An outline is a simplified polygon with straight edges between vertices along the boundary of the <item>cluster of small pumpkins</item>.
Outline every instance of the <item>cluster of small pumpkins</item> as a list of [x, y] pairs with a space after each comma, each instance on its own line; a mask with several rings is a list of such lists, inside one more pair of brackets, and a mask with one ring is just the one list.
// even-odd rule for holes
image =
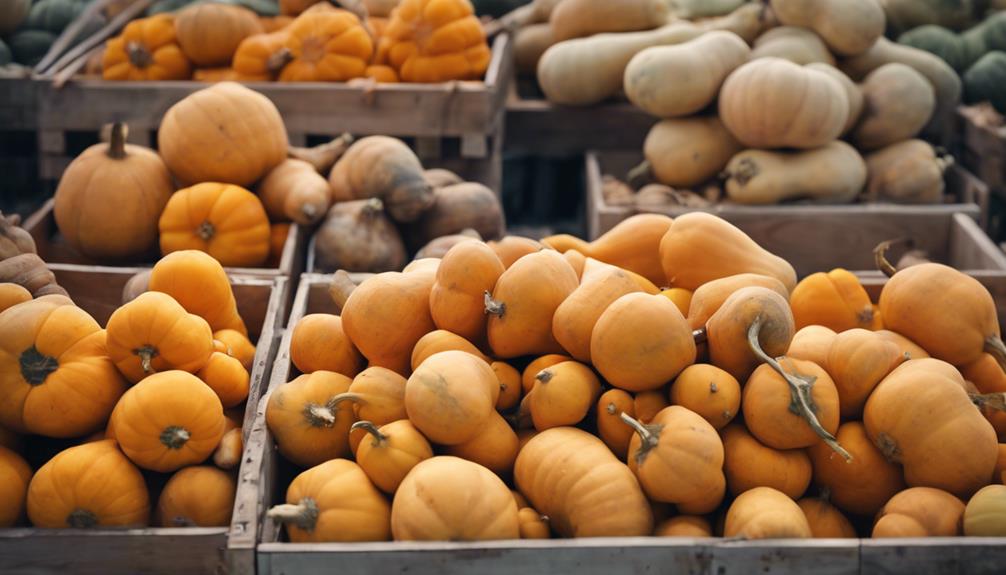
[[[60, 34], [75, 20], [80, 17], [91, 0], [7, 0], [0, 5], [0, 66], [5, 66], [13, 62], [28, 67], [35, 66], [48, 52]], [[105, 25], [105, 19], [97, 13], [74, 38], [78, 41], [89, 36]]]
[[302, 375], [271, 390], [264, 415], [281, 456], [302, 470], [269, 516], [285, 525], [290, 541], [461, 540], [605, 536], [737, 536], [750, 538], [954, 536], [1006, 534], [1006, 448], [1006, 415], [992, 409], [1003, 404], [1006, 357], [992, 297], [976, 280], [942, 264], [925, 263], [894, 271], [875, 306], [854, 274], [839, 269], [798, 280], [792, 267], [727, 222], [710, 214], [693, 213], [675, 219], [653, 214], [633, 216], [591, 244], [564, 234], [536, 241], [511, 235], [498, 242], [463, 241], [442, 257], [417, 260], [400, 272], [382, 273], [355, 284], [344, 271], [334, 274], [329, 291], [341, 315], [308, 314], [294, 326], [289, 358]]
[[328, 0], [285, 0], [280, 3], [281, 16], [261, 17], [241, 6], [209, 2], [191, 4], [174, 13], [162, 13], [130, 22], [119, 36], [107, 42], [101, 65], [104, 80], [158, 80], [324, 82], [342, 82], [365, 77], [378, 82], [437, 82], [481, 79], [489, 64], [490, 48], [470, 0], [404, 0], [400, 2], [367, 2], [344, 0], [336, 3], [348, 9], [337, 8]]
[[[112, 314], [105, 329], [63, 294], [33, 297], [17, 284], [0, 284], [0, 425], [0, 527], [16, 526], [25, 515], [32, 526], [46, 528], [225, 526], [229, 525], [236, 489], [236, 471], [243, 450], [242, 423], [255, 349], [239, 312], [224, 267], [202, 251], [178, 251], [162, 259], [149, 271], [148, 283]], [[24, 434], [59, 439], [73, 443], [32, 472], [24, 457], [35, 458], [35, 453], [18, 454]]]

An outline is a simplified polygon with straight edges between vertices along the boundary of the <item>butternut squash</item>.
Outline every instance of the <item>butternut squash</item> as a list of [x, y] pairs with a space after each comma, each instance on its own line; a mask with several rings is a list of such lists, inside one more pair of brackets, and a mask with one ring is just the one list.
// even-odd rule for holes
[[310, 163], [297, 159], [289, 158], [270, 171], [259, 185], [258, 192], [268, 215], [272, 221], [293, 221], [302, 225], [311, 225], [321, 220], [327, 212], [331, 202], [331, 191], [326, 179], [318, 173]]
[[823, 147], [804, 151], [781, 151], [747, 150], [736, 155], [731, 159], [724, 171], [726, 178], [725, 190], [730, 200], [740, 204], [773, 204], [788, 200], [801, 199], [819, 203], [851, 203], [860, 193], [867, 181], [867, 167], [857, 150], [844, 142], [837, 140]]
[[883, 35], [886, 21], [883, 9], [876, 0], [771, 0], [771, 6], [776, 16], [783, 25], [806, 27], [817, 33], [833, 52], [842, 56], [855, 56], [866, 51]]
[[551, 26], [546, 24], [533, 24], [519, 28], [514, 33], [514, 56], [517, 73], [521, 75], [533, 75], [541, 57], [548, 48], [556, 43]]
[[836, 61], [825, 44], [817, 34], [805, 28], [792, 26], [782, 26], [768, 31], [757, 39], [750, 54], [750, 59], [773, 57], [784, 59], [800, 65], [819, 63], [834, 65]]
[[660, 121], [651, 128], [644, 143], [645, 164], [637, 169], [649, 170], [657, 181], [673, 188], [690, 188], [708, 181], [722, 171], [732, 157], [743, 149], [716, 115], [671, 119]]
[[952, 157], [940, 157], [929, 143], [922, 140], [912, 139], [887, 146], [866, 156], [866, 162], [868, 178], [866, 196], [871, 201], [887, 201], [899, 203], [912, 203], [935, 204], [942, 203], [945, 187], [944, 172], [953, 162]]
[[618, 2], [611, 2], [607, 0], [563, 0], [552, 11], [549, 22], [557, 42], [607, 32], [628, 32], [651, 29], [666, 24], [669, 16], [667, 3], [662, 0], [622, 0]]
[[843, 136], [847, 134], [858, 122], [863, 111], [864, 105], [864, 97], [862, 91], [859, 86], [843, 72], [832, 65], [821, 63], [806, 64], [806, 68], [822, 72], [830, 76], [839, 82], [842, 86], [845, 92], [849, 105], [849, 112], [847, 120], [842, 132]]
[[852, 134], [854, 141], [860, 149], [873, 150], [914, 137], [926, 126], [935, 110], [936, 103], [934, 90], [924, 76], [905, 64], [891, 63], [877, 68], [866, 77], [862, 87], [865, 102], [863, 115]]

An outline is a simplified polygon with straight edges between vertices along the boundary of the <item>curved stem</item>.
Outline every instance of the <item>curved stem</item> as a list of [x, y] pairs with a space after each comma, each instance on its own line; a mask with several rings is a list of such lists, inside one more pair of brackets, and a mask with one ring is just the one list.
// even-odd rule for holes
[[852, 456], [838, 443], [835, 437], [822, 426], [816, 416], [811, 395], [814, 382], [817, 378], [787, 373], [779, 363], [762, 350], [759, 340], [760, 331], [762, 326], [762, 318], [758, 317], [750, 326], [748, 332], [748, 340], [749, 346], [753, 353], [783, 378], [790, 388], [792, 402], [791, 409], [805, 420], [810, 427], [829, 447], [848, 461], [852, 461]]
[[388, 440], [388, 436], [382, 433], [374, 423], [364, 420], [354, 422], [350, 429], [351, 432], [361, 428], [373, 437], [373, 446], [377, 447], [385, 444]]
[[484, 293], [485, 314], [495, 315], [502, 318], [505, 313], [506, 307], [505, 303], [496, 301], [492, 297], [491, 293], [487, 289]]
[[888, 278], [892, 277], [898, 270], [889, 261], [886, 257], [886, 253], [893, 245], [906, 245], [910, 248], [914, 242], [909, 238], [899, 238], [891, 240], [885, 241], [878, 244], [873, 251], [875, 262], [878, 270], [885, 274]]
[[318, 519], [319, 510], [315, 501], [311, 498], [305, 497], [297, 504], [283, 504], [272, 507], [267, 513], [267, 517], [277, 522], [287, 524], [291, 524], [305, 531], [313, 531]]
[[652, 182], [653, 178], [652, 171], [652, 166], [648, 160], [645, 160], [630, 170], [626, 175], [627, 183], [631, 187], [637, 189], [641, 188], [646, 184]]
[[657, 447], [659, 443], [659, 434], [663, 427], [662, 425], [646, 425], [623, 412], [620, 415], [621, 420], [632, 428], [641, 437], [641, 444], [636, 454], [637, 465], [641, 465], [651, 449]]
[[116, 122], [111, 126], [109, 146], [107, 154], [110, 158], [117, 159], [122, 159], [126, 157], [125, 147], [125, 143], [128, 133], [128, 127], [123, 122]]
[[144, 69], [150, 66], [154, 63], [154, 58], [152, 53], [148, 50], [146, 46], [139, 42], [133, 41], [126, 44], [126, 52], [132, 66], [137, 68]]
[[992, 356], [996, 361], [1002, 370], [1006, 372], [1006, 345], [1000, 337], [992, 335], [985, 339], [984, 351]]
[[345, 392], [335, 396], [330, 399], [329, 404], [331, 406], [336, 406], [345, 401], [351, 401], [358, 404], [364, 404], [368, 403], [359, 395], [351, 392]]
[[269, 56], [266, 63], [267, 70], [272, 74], [275, 75], [282, 71], [285, 66], [294, 59], [290, 50], [284, 47]]
[[149, 375], [155, 373], [155, 371], [152, 366], [152, 359], [158, 355], [157, 349], [148, 345], [146, 345], [134, 351], [135, 354], [139, 356], [144, 373]]

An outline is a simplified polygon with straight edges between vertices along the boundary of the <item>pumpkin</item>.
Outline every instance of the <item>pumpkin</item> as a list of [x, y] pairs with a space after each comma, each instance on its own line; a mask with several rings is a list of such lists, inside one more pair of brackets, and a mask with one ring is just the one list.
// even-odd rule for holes
[[729, 373], [739, 381], [745, 381], [760, 363], [774, 363], [773, 358], [783, 355], [788, 348], [794, 334], [792, 315], [784, 298], [770, 289], [759, 287], [746, 287], [734, 292], [710, 318], [706, 325], [707, 341], [711, 363]]
[[908, 359], [896, 344], [885, 340], [873, 332], [857, 328], [842, 332], [835, 337], [828, 355], [827, 366], [838, 392], [841, 414], [844, 419], [855, 419], [860, 417], [867, 399], [877, 384], [899, 365]]
[[391, 515], [391, 527], [394, 540], [470, 541], [519, 538], [519, 524], [516, 504], [509, 490], [500, 478], [481, 465], [452, 456], [438, 456], [424, 461], [415, 466], [402, 482], [394, 499]]
[[503, 478], [509, 477], [512, 473], [515, 460], [519, 450], [519, 440], [516, 434], [506, 419], [498, 413], [493, 413], [490, 417], [482, 431], [469, 441], [447, 447], [446, 453], [479, 464]]
[[18, 520], [23, 516], [29, 483], [32, 477], [32, 471], [28, 464], [20, 455], [4, 446], [0, 445], [0, 503], [0, 527], [13, 527]]
[[386, 214], [383, 202], [375, 197], [365, 200], [347, 201], [333, 205], [315, 235], [314, 243], [316, 269], [329, 272], [341, 269], [350, 272], [376, 273], [401, 270], [407, 260], [406, 249], [398, 230]]
[[518, 514], [520, 537], [522, 539], [549, 539], [551, 536], [548, 524], [548, 517], [542, 515], [532, 508], [528, 507], [520, 508], [518, 504], [519, 509]]
[[1006, 75], [1006, 55], [998, 52], [989, 52], [964, 73], [963, 78], [966, 100], [970, 103], [978, 103], [988, 100], [999, 113], [1006, 111], [1006, 99], [995, 87], [1001, 84]]
[[541, 371], [560, 363], [573, 360], [573, 358], [569, 356], [561, 354], [548, 354], [539, 357], [531, 361], [526, 367], [522, 373], [522, 389], [525, 395], [529, 394], [536, 385], [538, 381], [536, 377]]
[[336, 163], [329, 176], [334, 198], [336, 202], [375, 197], [381, 199], [390, 216], [397, 222], [411, 222], [416, 220], [435, 203], [434, 191], [424, 176], [422, 166], [414, 153], [400, 140], [384, 136], [370, 136], [356, 141]]
[[30, 11], [32, 4], [31, 0], [11, 0], [0, 13], [0, 34], [6, 37], [7, 35], [16, 30], [27, 17]]
[[788, 297], [788, 288], [775, 277], [749, 273], [742, 273], [713, 280], [703, 283], [692, 293], [687, 314], [687, 318], [692, 329], [699, 329], [705, 326], [708, 321], [733, 293], [744, 287], [761, 287], [773, 290], [784, 298]]
[[812, 532], [814, 538], [857, 538], [856, 531], [848, 519], [834, 506], [825, 499], [818, 497], [801, 499], [796, 503], [804, 513]]
[[368, 478], [360, 466], [353, 462], [343, 459], [331, 459], [299, 474], [288, 486], [286, 496], [287, 503], [273, 507], [267, 513], [268, 517], [285, 524], [289, 538], [293, 543], [380, 541], [389, 540], [391, 533], [390, 518], [391, 510], [387, 500]]
[[673, 187], [689, 188], [707, 182], [719, 173], [736, 153], [741, 151], [741, 147], [717, 116], [694, 116], [685, 118], [666, 119], [655, 124], [648, 133], [643, 148], [646, 161], [642, 169], [648, 169], [660, 183]]
[[536, 510], [549, 517], [550, 527], [561, 537], [639, 536], [651, 534], [653, 526], [652, 511], [632, 471], [612, 454], [601, 440], [586, 432], [575, 428], [561, 427], [538, 433], [523, 446], [517, 457], [514, 473], [517, 488], [529, 501]]
[[757, 38], [750, 54], [750, 59], [773, 57], [784, 59], [799, 65], [805, 65], [813, 63], [821, 63], [834, 66], [835, 60], [822, 39], [814, 32], [806, 28], [794, 26], [781, 26], [769, 30]]
[[499, 258], [486, 243], [469, 241], [461, 243], [451, 248], [443, 258], [436, 274], [436, 282], [431, 290], [429, 303], [431, 316], [437, 328], [452, 332], [470, 341], [481, 341], [485, 338], [487, 319], [485, 308], [484, 293], [492, 291], [505, 269]]
[[829, 0], [822, 2], [813, 2], [805, 0], [771, 0], [771, 6], [776, 16], [783, 25], [807, 27], [819, 35], [832, 51], [841, 56], [855, 56], [866, 51], [883, 35], [886, 21], [884, 11], [879, 2], [872, 0], [857, 0], [845, 2], [837, 0]]
[[432, 240], [426, 244], [416, 252], [415, 259], [433, 258], [438, 259], [442, 259], [451, 248], [460, 243], [468, 241], [481, 241], [482, 239], [478, 232], [471, 229], [466, 229], [459, 233], [444, 236]]
[[0, 407], [0, 425], [14, 432], [39, 434], [51, 437], [77, 437], [94, 431], [104, 424], [127, 385], [107, 356], [104, 332], [88, 314], [61, 296], [45, 296], [11, 307], [0, 314], [0, 394], [4, 399]]
[[832, 64], [818, 63], [813, 63], [805, 65], [809, 69], [822, 72], [830, 76], [839, 82], [842, 86], [845, 92], [849, 105], [849, 113], [844, 127], [842, 131], [843, 136], [849, 133], [858, 122], [863, 112], [864, 106], [864, 95], [859, 85], [854, 82], [844, 73]]
[[284, 15], [277, 15], [273, 16], [259, 16], [259, 21], [265, 33], [269, 34], [283, 30], [292, 23], [294, 19], [292, 16]]
[[549, 22], [557, 42], [607, 32], [630, 32], [655, 28], [666, 23], [669, 16], [667, 3], [659, 0], [628, 0], [615, 5], [584, 0], [571, 0], [563, 2], [559, 2], [550, 14]]
[[182, 371], [169, 371], [149, 376], [128, 390], [113, 410], [108, 426], [115, 428], [114, 436], [125, 454], [140, 467], [153, 471], [168, 472], [189, 465], [201, 463], [211, 455], [219, 443], [225, 430], [225, 420], [221, 403], [214, 391], [193, 375]]
[[590, 408], [597, 400], [601, 392], [600, 382], [590, 367], [577, 362], [569, 361], [556, 364], [540, 371], [535, 377], [537, 382], [529, 396], [531, 416], [536, 429], [540, 431], [554, 427], [575, 425], [583, 420]]
[[179, 370], [195, 373], [206, 365], [213, 351], [212, 331], [204, 319], [189, 313], [170, 296], [159, 292], [147, 292], [114, 311], [108, 321], [107, 336], [108, 355], [122, 374], [131, 382], [135, 383], [152, 374], [169, 370]]
[[217, 467], [227, 470], [234, 469], [240, 464], [242, 456], [244, 444], [242, 430], [240, 426], [228, 419], [228, 425], [233, 424], [234, 426], [227, 430], [222, 437], [220, 443], [215, 450], [212, 458], [213, 462]]
[[460, 233], [467, 229], [474, 230], [483, 239], [496, 239], [501, 237], [505, 230], [503, 210], [499, 199], [493, 191], [484, 185], [474, 182], [463, 183], [437, 188], [434, 192], [434, 202], [422, 215], [411, 230], [412, 242], [415, 246], [425, 244], [437, 238]]
[[454, 445], [467, 442], [477, 435], [495, 412], [494, 407], [499, 388], [495, 374], [486, 362], [477, 357], [462, 351], [445, 351], [431, 356], [418, 367], [409, 378], [405, 390], [405, 404], [408, 417], [419, 430], [434, 443], [445, 445]]
[[657, 525], [652, 536], [661, 537], [677, 537], [700, 538], [712, 537], [712, 527], [709, 522], [705, 517], [692, 515], [680, 515], [664, 521]]
[[777, 490], [767, 487], [756, 487], [745, 492], [736, 498], [727, 511], [724, 527], [724, 537], [741, 537], [749, 539], [811, 538], [813, 535], [805, 515], [796, 502]]
[[692, 291], [681, 288], [669, 288], [661, 290], [661, 294], [671, 300], [678, 308], [681, 313], [687, 317], [693, 293]]
[[[884, 286], [879, 299], [880, 312], [885, 321], [885, 327], [914, 341], [934, 357], [955, 365], [965, 365], [980, 358], [983, 352], [990, 352], [1002, 365], [1006, 360], [1006, 350], [1000, 337], [994, 302], [988, 291], [976, 280], [950, 267], [933, 262], [909, 267], [895, 274]], [[954, 309], [953, 313], [943, 313], [947, 309]]]
[[239, 78], [250, 80], [276, 80], [283, 69], [292, 59], [292, 55], [286, 45], [288, 33], [284, 30], [267, 33], [250, 35], [240, 42], [233, 56], [232, 68]]
[[[559, 306], [553, 315], [552, 328], [553, 335], [558, 343], [572, 356], [580, 361], [591, 362], [591, 337], [595, 325], [607, 307], [624, 295], [641, 291], [638, 285], [628, 273], [621, 269], [592, 259], [587, 259], [579, 285]], [[579, 252], [570, 251], [566, 254]]]
[[362, 76], [374, 52], [373, 40], [356, 15], [346, 10], [339, 10], [312, 12], [300, 15], [285, 31], [287, 35], [285, 46], [290, 52], [290, 62], [280, 71], [279, 80], [284, 82], [343, 81]]
[[353, 424], [352, 429], [363, 429], [371, 436], [363, 440], [356, 453], [357, 462], [374, 484], [385, 493], [394, 494], [403, 480], [418, 463], [433, 457], [433, 452], [428, 440], [407, 420], [399, 420], [387, 424], [379, 428], [369, 421], [359, 421]]
[[302, 467], [312, 467], [328, 460], [346, 456], [350, 453], [348, 438], [350, 428], [356, 419], [350, 400], [345, 394], [349, 391], [352, 380], [344, 375], [326, 371], [317, 371], [310, 374], [301, 375], [289, 383], [279, 386], [270, 393], [266, 409], [266, 422], [277, 443], [279, 451], [285, 458]]
[[401, 374], [408, 374], [412, 351], [420, 338], [435, 329], [430, 313], [429, 301], [431, 289], [435, 279], [435, 270], [407, 273], [387, 272], [370, 277], [358, 286], [346, 297], [338, 286], [333, 285], [337, 293], [337, 302], [343, 302], [342, 313], [343, 329], [360, 352], [374, 365], [391, 369]]
[[667, 280], [671, 287], [680, 287], [694, 291], [703, 284], [713, 280], [743, 273], [755, 273], [776, 278], [790, 291], [796, 286], [796, 272], [788, 262], [766, 251], [743, 232], [728, 222], [716, 216], [700, 212], [694, 212], [678, 217], [660, 242], [660, 258]]
[[971, 537], [1001, 537], [1006, 531], [1006, 522], [1004, 522], [1004, 500], [1006, 500], [1006, 486], [1000, 485], [989, 485], [978, 491], [967, 503], [963, 516], [963, 535]]
[[319, 174], [311, 164], [305, 161], [289, 158], [269, 172], [258, 186], [258, 194], [269, 217], [274, 221], [291, 220], [301, 225], [311, 225], [321, 220], [329, 209], [331, 200], [331, 192], [326, 179]]
[[945, 186], [944, 177], [945, 170], [952, 164], [952, 158], [939, 156], [930, 144], [922, 140], [912, 139], [887, 146], [870, 154], [865, 158], [868, 171], [868, 183], [865, 195], [872, 201], [884, 201], [900, 203], [914, 203], [935, 204], [942, 203]]
[[694, 412], [679, 406], [670, 406], [659, 412], [649, 424], [643, 424], [626, 414], [621, 415], [622, 420], [637, 432], [629, 444], [628, 465], [638, 478], [647, 497], [653, 500], [676, 504], [683, 513], [706, 514], [720, 505], [726, 488], [726, 481], [722, 470], [724, 458], [723, 444], [713, 427]]
[[243, 7], [219, 3], [195, 3], [178, 12], [175, 17], [175, 26], [179, 44], [187, 57], [197, 66], [208, 67], [230, 65], [235, 52], [242, 41], [253, 35], [263, 33], [262, 25], [254, 13]]
[[66, 291], [56, 283], [54, 274], [46, 267], [45, 263], [36, 253], [32, 252], [8, 257], [0, 261], [0, 283], [14, 283], [20, 285], [29, 291], [35, 298], [47, 295], [67, 296]]
[[517, 406], [521, 400], [522, 392], [521, 372], [520, 372], [508, 363], [500, 361], [493, 361], [490, 365], [496, 375], [500, 385], [500, 394], [496, 403], [496, 409], [501, 412], [509, 410]]
[[689, 325], [675, 305], [662, 295], [631, 293], [621, 297], [605, 309], [598, 319], [591, 336], [591, 359], [602, 376], [614, 386], [631, 391], [644, 391], [658, 388], [675, 377], [696, 359], [696, 348]]
[[226, 527], [230, 525], [237, 486], [235, 479], [231, 474], [211, 466], [192, 466], [180, 470], [170, 477], [160, 495], [156, 510], [157, 524], [162, 527]]
[[342, 320], [339, 316], [328, 314], [309, 314], [301, 318], [294, 328], [290, 343], [290, 358], [296, 368], [305, 374], [323, 370], [338, 373], [351, 378], [355, 377], [364, 367], [364, 359], [344, 332]]
[[810, 361], [829, 371], [828, 358], [837, 333], [829, 328], [818, 325], [809, 325], [798, 330], [792, 340], [786, 355], [792, 358]]
[[914, 359], [904, 362], [879, 383], [867, 401], [863, 419], [870, 437], [889, 461], [903, 464], [906, 483], [910, 486], [936, 487], [963, 496], [970, 495], [989, 482], [997, 460], [998, 445], [995, 431], [971, 402], [963, 386], [963, 379], [954, 367], [935, 359]]
[[672, 219], [666, 216], [657, 214], [638, 214], [625, 219], [593, 242], [588, 243], [569, 235], [560, 235], [543, 238], [542, 243], [561, 252], [574, 249], [586, 256], [638, 274], [655, 284], [663, 284], [665, 280], [657, 251], [660, 242], [672, 225]]
[[349, 389], [348, 396], [353, 402], [353, 406], [357, 419], [370, 421], [376, 425], [382, 425], [407, 418], [404, 401], [407, 379], [391, 370], [375, 366], [369, 367], [358, 374], [353, 380]]
[[318, 0], [279, 0], [279, 7], [282, 14], [290, 16], [296, 16], [313, 7], [319, 4]]
[[505, 269], [507, 269], [523, 256], [539, 251], [543, 248], [542, 244], [532, 239], [518, 236], [505, 236], [498, 241], [488, 241], [487, 244], [496, 254], [499, 258]]
[[807, 450], [813, 464], [815, 481], [819, 486], [829, 491], [832, 504], [849, 513], [859, 515], [873, 515], [896, 493], [905, 487], [900, 467], [888, 461], [867, 435], [866, 428], [860, 421], [842, 423], [836, 435], [837, 439], [852, 456], [852, 461], [845, 460], [823, 443], [817, 443]]
[[849, 112], [849, 104], [842, 84], [827, 74], [776, 58], [761, 58], [749, 62], [733, 72], [723, 84], [719, 100], [720, 117], [727, 129], [744, 145], [753, 148], [775, 148], [786, 147], [808, 149], [820, 147], [838, 138], [845, 126]]
[[927, 124], [935, 109], [936, 101], [932, 86], [923, 75], [905, 64], [893, 63], [881, 66], [867, 75], [862, 86], [864, 97], [864, 112], [852, 134], [853, 139], [860, 149], [875, 150], [916, 136]]
[[125, 144], [126, 126], [117, 122], [112, 128], [110, 143], [91, 146], [73, 161], [62, 176], [55, 198], [54, 215], [61, 234], [74, 249], [88, 257], [102, 259], [129, 259], [145, 255], [157, 244], [157, 219], [174, 190], [170, 174], [157, 153], [144, 147]]
[[202, 183], [176, 192], [169, 200], [159, 220], [161, 251], [166, 255], [176, 251], [192, 249], [207, 252], [225, 266], [253, 267], [263, 264], [269, 255], [270, 245], [270, 235], [268, 218], [259, 199], [246, 189], [234, 185], [215, 183]]
[[[106, 80], [179, 80], [188, 79], [192, 72], [191, 63], [178, 44], [174, 18], [166, 14], [135, 20], [127, 24], [120, 35], [111, 39], [107, 42], [102, 60], [102, 77]], [[15, 48], [15, 56], [19, 55]]]
[[237, 359], [246, 370], [251, 371], [256, 352], [256, 348], [247, 337], [236, 330], [230, 329], [224, 329], [213, 333], [214, 340], [223, 344], [225, 353]]
[[872, 538], [957, 536], [961, 534], [962, 518], [966, 508], [964, 502], [948, 492], [928, 487], [913, 487], [897, 494], [889, 500], [879, 512], [873, 527]]
[[150, 509], [147, 487], [141, 473], [119, 449], [114, 440], [103, 440], [72, 447], [60, 452], [39, 469], [32, 478], [27, 491], [27, 514], [33, 526], [41, 528], [84, 528], [121, 526], [140, 527], [148, 525]]
[[196, 375], [216, 393], [224, 408], [234, 407], [241, 404], [248, 398], [250, 375], [239, 360], [225, 353], [213, 352], [206, 364]]
[[251, 345], [247, 338], [247, 328], [239, 314], [229, 279], [220, 262], [201, 250], [181, 250], [164, 256], [156, 263], [151, 271], [146, 290], [165, 293], [173, 298], [189, 312], [205, 319], [214, 331], [214, 338], [219, 339], [217, 332], [223, 330], [233, 330], [245, 339], [237, 341], [235, 336], [228, 334], [223, 337], [231, 347], [240, 351], [242, 356], [254, 356], [254, 348], [248, 349]]
[[20, 285], [15, 283], [0, 283], [0, 313], [15, 305], [32, 300], [32, 293]]
[[901, 352], [908, 355], [910, 359], [918, 359], [930, 357], [925, 350], [909, 339], [895, 332], [887, 330], [878, 330], [876, 334], [885, 340], [894, 343], [898, 346]]
[[485, 309], [488, 316], [487, 329], [488, 343], [496, 357], [507, 358], [533, 354], [537, 355], [563, 351], [552, 333], [553, 317], [557, 308], [577, 287], [579, 283], [575, 272], [566, 260], [555, 251], [543, 250], [523, 257], [500, 276], [490, 297], [486, 298]]
[[867, 180], [867, 166], [856, 149], [842, 141], [834, 141], [820, 148], [806, 151], [780, 151], [746, 150], [733, 156], [722, 173], [726, 179], [725, 190], [728, 198], [734, 203], [755, 205], [779, 203], [788, 200], [801, 199], [819, 203], [851, 203], [861, 192]]
[[596, 406], [598, 435], [616, 456], [619, 460], [626, 460], [630, 441], [634, 434], [634, 430], [621, 419], [621, 414], [625, 413], [632, 417], [636, 416], [633, 396], [626, 391], [615, 388], [604, 392], [599, 398]]
[[431, 0], [401, 0], [397, 9], [392, 12], [390, 20], [381, 38], [377, 56], [378, 62], [388, 64], [395, 69], [403, 82], [443, 82], [453, 80], [473, 80], [480, 79], [488, 67], [491, 55], [482, 27], [475, 15], [471, 3], [466, 0], [435, 1]]
[[741, 388], [736, 379], [726, 371], [709, 364], [695, 364], [685, 368], [678, 376], [670, 387], [669, 395], [671, 404], [684, 407], [698, 414], [718, 430], [729, 424], [739, 412], [741, 401]]
[[737, 68], [746, 62], [750, 51], [746, 43], [735, 34], [724, 31], [713, 31], [683, 44], [651, 47], [643, 50], [634, 56], [625, 69], [624, 91], [631, 102], [649, 114], [663, 118], [689, 116], [706, 108], [716, 98], [725, 79]]
[[815, 325], [827, 327], [837, 332], [858, 328], [874, 330], [880, 328], [880, 317], [876, 315], [869, 297], [859, 280], [853, 273], [841, 268], [837, 268], [829, 272], [818, 272], [804, 278], [794, 289], [790, 297], [790, 303], [797, 329]]
[[426, 359], [435, 354], [444, 351], [456, 350], [465, 352], [481, 359], [487, 363], [491, 363], [490, 359], [483, 354], [477, 347], [467, 340], [453, 333], [443, 330], [436, 330], [425, 335], [417, 342], [412, 354], [411, 367], [414, 372]]
[[[172, 173], [182, 184], [189, 185], [208, 182], [220, 182], [246, 186], [257, 181], [286, 159], [288, 144], [286, 130], [278, 110], [267, 97], [233, 82], [220, 82], [190, 95], [178, 102], [165, 113], [158, 131], [158, 144], [159, 152]], [[213, 118], [212, 130], [203, 119], [208, 115]]]
[[769, 487], [779, 491], [794, 500], [800, 498], [808, 488], [812, 475], [811, 461], [806, 451], [801, 449], [779, 450], [765, 445], [748, 432], [742, 424], [733, 423], [722, 430], [722, 439], [725, 456], [724, 471], [729, 492], [736, 496], [758, 487]]

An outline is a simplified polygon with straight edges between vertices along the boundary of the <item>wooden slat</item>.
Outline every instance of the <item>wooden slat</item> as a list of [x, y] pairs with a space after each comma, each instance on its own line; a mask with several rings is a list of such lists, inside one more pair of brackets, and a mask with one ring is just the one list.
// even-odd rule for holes
[[29, 78], [12, 78], [0, 77], [0, 131], [6, 132], [13, 131], [37, 131], [38, 119], [38, 113], [37, 96], [38, 84]]
[[984, 181], [1001, 197], [1006, 198], [1006, 127], [995, 129], [979, 124], [975, 119], [978, 112], [977, 108], [969, 106], [963, 106], [958, 109], [958, 117], [962, 125], [963, 141], [963, 157], [965, 165]]
[[897, 574], [930, 575], [998, 575], [1003, 573], [1006, 562], [1006, 547], [1002, 538], [927, 538], [915, 539], [863, 540], [860, 551], [861, 559], [861, 574], [866, 575], [890, 575]]

